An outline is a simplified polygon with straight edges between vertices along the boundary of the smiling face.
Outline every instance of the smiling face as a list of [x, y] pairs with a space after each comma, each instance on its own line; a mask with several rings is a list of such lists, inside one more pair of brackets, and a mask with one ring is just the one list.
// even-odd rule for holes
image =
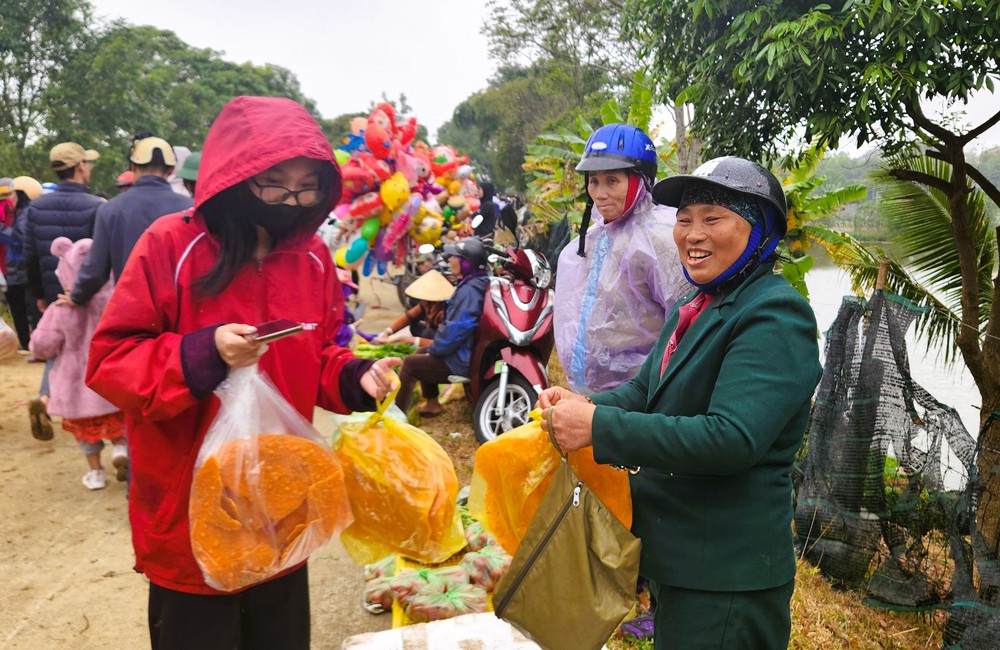
[[677, 223], [673, 228], [673, 236], [683, 264], [693, 282], [700, 284], [709, 283], [729, 268], [741, 255], [746, 248], [752, 228], [750, 223], [740, 215], [724, 207], [710, 204], [690, 204], [677, 211]]
[[588, 193], [605, 221], [610, 223], [622, 215], [626, 208], [625, 204], [628, 191], [628, 172], [624, 170], [610, 170], [606, 171], [592, 171], [588, 173]]

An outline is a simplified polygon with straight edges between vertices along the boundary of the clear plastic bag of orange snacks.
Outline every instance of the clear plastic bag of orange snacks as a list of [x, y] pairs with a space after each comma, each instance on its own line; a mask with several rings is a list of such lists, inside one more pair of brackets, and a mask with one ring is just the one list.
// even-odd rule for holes
[[456, 502], [459, 486], [454, 466], [449, 456], [433, 438], [411, 425], [383, 416], [395, 396], [393, 392], [366, 421], [342, 423], [334, 440], [335, 454], [343, 465], [347, 492], [355, 520], [341, 535], [341, 540], [352, 559], [362, 566], [394, 553], [427, 564], [440, 563], [464, 548], [466, 542]]
[[254, 366], [232, 370], [224, 383], [216, 390], [222, 404], [199, 449], [191, 491], [189, 509], [192, 550], [208, 585], [224, 592], [255, 584], [306, 560], [312, 552], [346, 527], [352, 518], [340, 463], [333, 456], [318, 432], [290, 405], [258, 369]]
[[[468, 505], [469, 511], [509, 554], [514, 554], [548, 488], [560, 457], [540, 425], [541, 411], [537, 409], [531, 412], [531, 421], [480, 446], [476, 454]], [[627, 472], [594, 462], [592, 446], [568, 453], [568, 462], [576, 474], [626, 527], [631, 527], [632, 507]]]

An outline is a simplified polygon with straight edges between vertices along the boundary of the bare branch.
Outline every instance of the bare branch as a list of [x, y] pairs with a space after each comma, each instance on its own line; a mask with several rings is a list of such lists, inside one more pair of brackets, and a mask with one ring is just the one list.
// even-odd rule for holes
[[928, 174], [904, 169], [891, 169], [887, 171], [894, 179], [905, 181], [909, 181], [935, 188], [949, 195], [952, 187], [947, 181]]
[[911, 99], [904, 103], [905, 109], [908, 115], [913, 120], [915, 125], [923, 129], [944, 143], [950, 145], [956, 141], [958, 136], [940, 125], [932, 121], [924, 115], [919, 104], [919, 100]]
[[1000, 110], [987, 120], [974, 129], [959, 137], [959, 143], [963, 145], [970, 142], [1000, 122]]
[[1000, 190], [986, 177], [980, 171], [967, 162], [965, 165], [966, 173], [993, 202], [1000, 207]]

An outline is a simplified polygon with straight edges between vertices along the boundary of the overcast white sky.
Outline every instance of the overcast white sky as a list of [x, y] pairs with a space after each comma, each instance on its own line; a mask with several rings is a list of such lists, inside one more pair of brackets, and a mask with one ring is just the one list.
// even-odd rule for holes
[[[326, 119], [349, 112], [366, 110], [372, 101], [380, 101], [383, 91], [393, 101], [404, 93], [415, 117], [434, 135], [459, 103], [475, 92], [485, 88], [496, 67], [488, 58], [488, 42], [481, 33], [487, 0], [300, 0], [282, 3], [271, 0], [168, 0], [164, 2], [144, 2], [140, 0], [90, 0], [98, 16], [108, 20], [122, 18], [135, 25], [147, 24], [173, 31], [188, 44], [222, 51], [226, 59], [236, 62], [271, 63], [290, 69], [299, 77], [303, 93], [317, 102], [318, 109]], [[981, 93], [965, 108], [965, 124], [979, 124], [1000, 108], [1000, 95]], [[996, 126], [975, 142], [972, 147], [1000, 146], [1000, 126]], [[671, 138], [672, 120], [667, 119], [659, 135]], [[928, 106], [925, 110], [932, 114], [936, 108]], [[845, 141], [845, 151], [854, 152]]]
[[328, 119], [347, 112], [365, 111], [373, 101], [380, 101], [383, 92], [394, 101], [404, 93], [415, 117], [433, 133], [450, 118], [455, 107], [474, 92], [485, 88], [496, 67], [489, 59], [487, 40], [480, 32], [487, 0], [296, 0], [292, 3], [272, 0], [168, 0], [159, 3], [136, 0], [90, 0], [98, 16], [108, 20], [122, 18], [135, 25], [149, 25], [172, 31], [191, 46], [224, 51], [224, 58], [235, 62], [272, 63], [294, 71], [305, 95], [316, 101], [320, 113]]

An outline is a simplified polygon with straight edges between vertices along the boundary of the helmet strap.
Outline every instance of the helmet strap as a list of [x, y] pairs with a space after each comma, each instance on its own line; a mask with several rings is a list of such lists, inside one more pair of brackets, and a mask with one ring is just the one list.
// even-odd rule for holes
[[[578, 240], [579, 239], [577, 255], [581, 257], [586, 257], [585, 251], [586, 235], [591, 221], [593, 208], [593, 201], [588, 192], [587, 197], [587, 202], [583, 212]], [[587, 191], [587, 180], [590, 174], [585, 174], [585, 181], [584, 190]]]

